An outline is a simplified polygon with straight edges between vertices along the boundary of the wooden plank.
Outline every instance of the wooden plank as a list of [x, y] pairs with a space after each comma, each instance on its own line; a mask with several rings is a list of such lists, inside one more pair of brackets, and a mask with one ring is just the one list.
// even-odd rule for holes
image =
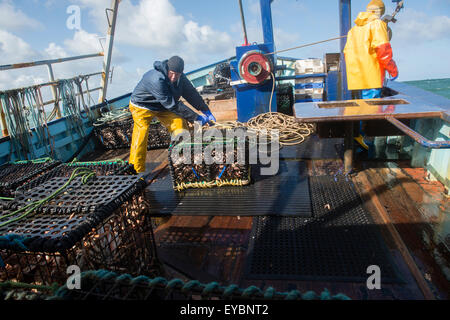
[[434, 300], [435, 298], [431, 290], [425, 280], [421, 272], [415, 263], [407, 247], [403, 241], [395, 226], [393, 225], [385, 208], [381, 203], [378, 197], [373, 190], [370, 183], [366, 173], [361, 171], [358, 176], [364, 187], [365, 191], [373, 205], [376, 207], [378, 213], [386, 227], [389, 231], [394, 241], [404, 260], [412, 274], [423, 294], [426, 300]]

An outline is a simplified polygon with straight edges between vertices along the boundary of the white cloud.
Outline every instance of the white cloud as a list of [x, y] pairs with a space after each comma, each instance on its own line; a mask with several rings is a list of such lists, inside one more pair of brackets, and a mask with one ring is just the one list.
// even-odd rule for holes
[[32, 49], [31, 46], [22, 39], [11, 33], [7, 31], [0, 29], [0, 58], [1, 56], [0, 64], [10, 64], [14, 63], [23, 62], [40, 56], [39, 53]]
[[414, 45], [425, 42], [438, 40], [441, 41], [450, 39], [450, 17], [445, 15], [439, 16], [430, 16], [422, 12], [416, 11], [412, 9], [405, 9], [405, 10], [397, 23], [390, 25], [393, 31], [393, 41], [397, 41], [408, 44]]
[[48, 47], [44, 50], [50, 59], [54, 59], [61, 58], [69, 56], [68, 55], [65, 49], [60, 46], [59, 46], [52, 42], [52, 43], [49, 44]]
[[78, 55], [96, 53], [101, 52], [102, 50], [99, 40], [99, 36], [97, 34], [89, 33], [84, 30], [80, 30], [75, 32], [72, 39], [66, 39], [64, 42], [65, 47], [74, 54]]
[[25, 29], [30, 29], [43, 28], [42, 24], [36, 20], [29, 17], [20, 10], [16, 9], [12, 4], [12, 1], [3, 0], [0, 4], [0, 29], [6, 29], [10, 31], [15, 31]]
[[[200, 24], [177, 13], [175, 8], [169, 0], [141, 0], [135, 4], [129, 0], [122, 0], [120, 3], [114, 43], [148, 49], [159, 56], [169, 56], [173, 54], [178, 54], [184, 58], [187, 63], [194, 63], [214, 55], [223, 59], [234, 54], [234, 45], [228, 33], [218, 31], [210, 26]], [[88, 15], [97, 23], [98, 29], [104, 31], [106, 20], [103, 10], [111, 4], [107, 1], [71, 0], [90, 10]]]

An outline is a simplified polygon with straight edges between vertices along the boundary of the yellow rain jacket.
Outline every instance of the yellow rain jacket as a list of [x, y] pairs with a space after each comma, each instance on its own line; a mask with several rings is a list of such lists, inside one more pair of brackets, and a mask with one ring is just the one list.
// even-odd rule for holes
[[383, 84], [386, 69], [392, 77], [396, 77], [398, 74], [397, 66], [392, 58], [392, 49], [389, 41], [386, 23], [379, 19], [375, 14], [367, 12], [360, 12], [355, 21], [355, 26], [348, 32], [347, 41], [344, 51], [346, 64], [347, 80], [349, 90], [357, 90], [381, 88]]

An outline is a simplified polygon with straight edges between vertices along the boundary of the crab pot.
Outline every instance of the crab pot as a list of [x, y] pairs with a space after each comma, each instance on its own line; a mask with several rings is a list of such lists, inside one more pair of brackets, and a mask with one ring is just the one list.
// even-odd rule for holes
[[[108, 150], [127, 148], [131, 147], [132, 134], [134, 122], [132, 118], [130, 118], [125, 120], [112, 122], [113, 123], [106, 123], [100, 126], [95, 127], [95, 135], [100, 143], [102, 145]], [[150, 124], [148, 141], [147, 150], [166, 148], [170, 145], [171, 136], [167, 129], [158, 121], [152, 121]]]
[[102, 146], [103, 145], [107, 150], [111, 150], [125, 148], [129, 148], [131, 143], [131, 137], [133, 125], [132, 117], [121, 121], [108, 122], [94, 128], [95, 135]]
[[[229, 139], [223, 139], [214, 139], [209, 142], [202, 143], [200, 147], [194, 143], [180, 141], [173, 144], [169, 149], [169, 168], [174, 189], [180, 191], [187, 188], [204, 188], [206, 184], [208, 187], [229, 186], [240, 186], [250, 184], [250, 168], [248, 152], [249, 148], [248, 140], [246, 139], [243, 144], [239, 143], [239, 139], [235, 138]], [[241, 151], [237, 147], [244, 146], [242, 162], [238, 155]], [[207, 156], [213, 159], [212, 163], [205, 160]], [[226, 130], [222, 130], [222, 137], [226, 137]]]
[[27, 183], [33, 179], [47, 172], [61, 163], [60, 161], [46, 159], [42, 161], [37, 160], [23, 161], [19, 161], [11, 163], [7, 163], [0, 166], [0, 197], [14, 197], [14, 193], [17, 188]]
[[79, 162], [65, 163], [58, 166], [18, 188], [16, 193], [23, 193], [41, 185], [55, 177], [70, 177], [74, 170], [81, 167], [93, 170], [97, 176], [122, 175], [131, 175], [136, 174], [136, 172], [133, 165], [125, 161], [102, 161], [98, 162]]
[[[11, 280], [28, 283], [49, 285], [53, 283], [64, 284], [68, 278], [68, 267], [72, 265], [78, 266], [80, 270], [105, 269], [133, 274], [154, 276], [158, 275], [159, 266], [151, 221], [148, 214], [148, 205], [143, 194], [146, 184], [140, 176], [101, 176], [83, 185], [79, 178], [72, 181], [64, 193], [38, 208], [29, 216], [0, 228], [0, 281]], [[46, 197], [67, 182], [67, 178], [53, 178], [43, 185], [17, 197], [15, 201], [16, 207], [11, 207], [10, 212], [34, 200]], [[2, 211], [3, 216], [9, 213]]]

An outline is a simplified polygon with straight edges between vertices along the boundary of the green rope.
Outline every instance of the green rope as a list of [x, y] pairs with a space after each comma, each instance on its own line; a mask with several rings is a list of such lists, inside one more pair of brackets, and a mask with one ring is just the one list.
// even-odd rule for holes
[[46, 158], [41, 158], [29, 160], [20, 160], [12, 162], [10, 163], [15, 164], [26, 164], [31, 163], [36, 164], [48, 162], [53, 161], [53, 159], [49, 157], [44, 157]]
[[0, 197], [0, 200], [9, 200], [7, 201], [11, 200], [14, 200], [14, 198], [4, 197]]
[[4, 215], [0, 216], [0, 220], [14, 216], [24, 211], [26, 212], [18, 217], [12, 219], [7, 221], [0, 224], [0, 228], [14, 222], [21, 220], [29, 215], [35, 211], [39, 207], [48, 202], [60, 194], [75, 178], [80, 177], [83, 184], [86, 184], [89, 179], [95, 176], [94, 172], [87, 168], [81, 167], [75, 169], [72, 173], [67, 182], [53, 193], [47, 197], [43, 199], [33, 202], [9, 214]]
[[120, 164], [124, 165], [128, 162], [121, 159], [114, 159], [97, 161], [85, 162], [78, 162], [76, 158], [71, 162], [66, 164], [69, 166], [92, 165], [99, 165], [116, 164]]
[[33, 289], [41, 291], [50, 291], [54, 294], [59, 288], [59, 287], [58, 283], [54, 283], [50, 286], [40, 285], [36, 285], [18, 282], [10, 281], [3, 281], [5, 282], [0, 282], [0, 290], [17, 289]]

